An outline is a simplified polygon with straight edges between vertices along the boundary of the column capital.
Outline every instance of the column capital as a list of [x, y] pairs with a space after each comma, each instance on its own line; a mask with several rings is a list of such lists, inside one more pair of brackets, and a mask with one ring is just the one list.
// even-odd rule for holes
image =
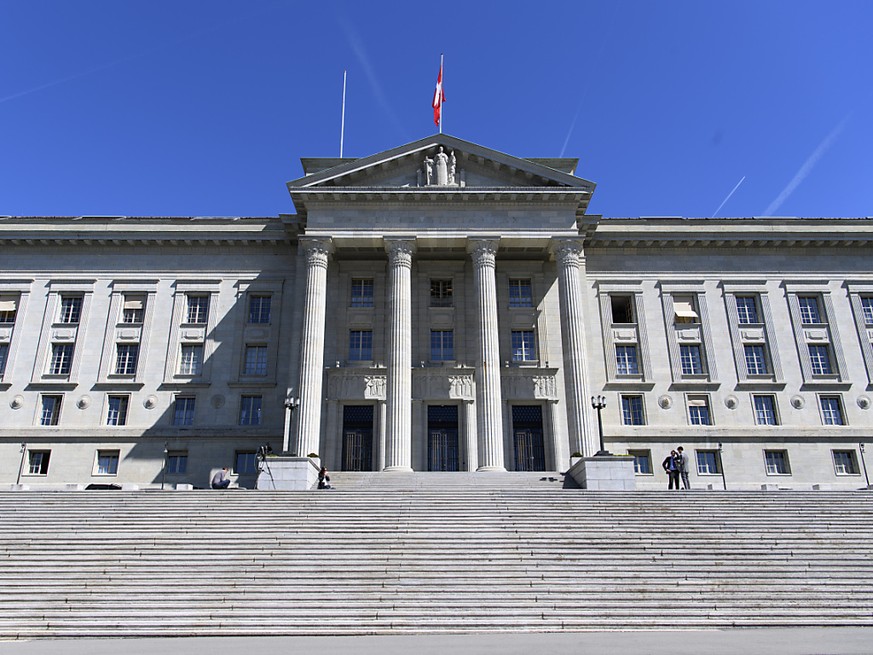
[[468, 239], [467, 246], [467, 250], [471, 255], [474, 263], [478, 265], [494, 266], [499, 244], [499, 237], [482, 238]]
[[399, 237], [395, 238], [384, 238], [383, 243], [389, 258], [389, 262], [393, 265], [397, 265], [411, 267], [412, 261], [412, 256], [416, 251], [416, 242], [415, 238], [406, 238]]
[[552, 252], [559, 264], [566, 266], [571, 266], [578, 267], [584, 260], [584, 237], [565, 237], [552, 239], [550, 246]]
[[327, 267], [328, 257], [334, 250], [333, 241], [330, 237], [301, 237], [299, 240], [299, 246], [305, 251], [308, 267], [317, 266]]

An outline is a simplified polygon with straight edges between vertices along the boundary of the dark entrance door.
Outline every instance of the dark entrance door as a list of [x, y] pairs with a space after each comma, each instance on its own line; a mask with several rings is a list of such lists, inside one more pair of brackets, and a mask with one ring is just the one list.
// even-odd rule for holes
[[512, 418], [514, 438], [514, 450], [516, 471], [545, 471], [544, 441], [542, 419], [542, 407], [537, 405], [531, 406], [516, 405], [512, 407]]
[[343, 409], [343, 448], [342, 471], [372, 471], [373, 410], [373, 405], [356, 406], [347, 404]]
[[459, 471], [458, 435], [458, 408], [454, 405], [449, 406], [428, 406], [428, 471]]

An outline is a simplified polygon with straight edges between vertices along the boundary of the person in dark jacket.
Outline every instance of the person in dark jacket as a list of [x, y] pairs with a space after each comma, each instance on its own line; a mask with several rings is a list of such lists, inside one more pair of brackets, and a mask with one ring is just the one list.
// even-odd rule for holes
[[662, 466], [667, 473], [669, 478], [668, 489], [672, 489], [679, 490], [680, 470], [681, 463], [677, 451], [672, 450], [669, 456], [662, 462]]
[[318, 482], [317, 489], [331, 489], [330, 480], [326, 467], [321, 467], [318, 476]]

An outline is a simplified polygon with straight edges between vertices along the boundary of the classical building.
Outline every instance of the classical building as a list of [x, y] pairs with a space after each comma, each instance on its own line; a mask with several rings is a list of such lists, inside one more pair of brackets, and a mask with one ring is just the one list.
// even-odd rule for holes
[[795, 488], [855, 488], [866, 484], [862, 444], [873, 427], [870, 396], [873, 388], [873, 219], [762, 219], [604, 218], [585, 213], [596, 185], [575, 175], [576, 159], [518, 159], [444, 134], [361, 159], [302, 159], [305, 176], [287, 184], [297, 214], [266, 218], [10, 217], [0, 221], [0, 482], [54, 487], [101, 482], [205, 486], [212, 471], [227, 463], [244, 486], [252, 486], [260, 444], [303, 456], [315, 452], [332, 469], [389, 471], [565, 471], [573, 454], [593, 455], [600, 447], [597, 415], [590, 398], [603, 396], [603, 440], [607, 451], [635, 456], [638, 489], [665, 487], [661, 461], [678, 444], [690, 455], [692, 487], [760, 488], [763, 483]]

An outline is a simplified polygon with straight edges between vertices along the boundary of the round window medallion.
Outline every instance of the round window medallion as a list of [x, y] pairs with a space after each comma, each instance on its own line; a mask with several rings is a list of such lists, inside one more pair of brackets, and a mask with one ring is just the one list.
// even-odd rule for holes
[[143, 404], [146, 409], [152, 409], [157, 406], [158, 399], [155, 395], [150, 395], [144, 400]]
[[725, 402], [726, 407], [732, 410], [737, 408], [739, 403], [738, 398], [732, 395], [726, 398], [724, 402]]
[[91, 399], [88, 395], [84, 395], [76, 402], [76, 406], [81, 410], [83, 410], [89, 407], [91, 403]]
[[803, 397], [799, 396], [793, 396], [790, 401], [791, 405], [796, 409], [802, 409], [805, 404]]
[[860, 408], [865, 410], [870, 408], [871, 404], [870, 398], [866, 396], [860, 396], [857, 400], [857, 404]]
[[673, 404], [672, 398], [668, 395], [663, 395], [658, 399], [658, 403], [661, 408], [666, 410], [671, 408]]
[[10, 407], [13, 409], [19, 409], [23, 406], [24, 402], [24, 397], [20, 395], [15, 395], [10, 402]]

